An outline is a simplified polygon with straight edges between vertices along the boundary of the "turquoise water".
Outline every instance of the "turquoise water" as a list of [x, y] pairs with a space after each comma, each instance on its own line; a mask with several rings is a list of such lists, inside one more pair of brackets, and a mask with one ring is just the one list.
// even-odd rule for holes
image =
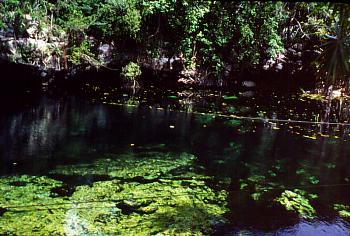
[[[161, 92], [153, 89], [139, 92], [136, 96], [120, 91], [102, 91], [97, 97], [51, 96], [39, 96], [11, 106], [6, 106], [0, 116], [0, 192], [0, 234], [29, 235], [104, 235], [108, 234], [131, 235], [303, 235], [350, 235], [350, 198], [350, 171], [348, 129], [346, 125], [320, 125], [316, 123], [297, 123], [284, 120], [320, 121], [323, 116], [322, 103], [310, 100], [300, 101], [297, 95], [266, 95], [239, 93], [230, 94], [217, 91], [171, 91]], [[330, 113], [330, 122], [343, 122], [343, 112]], [[248, 116], [259, 118], [251, 121]]]

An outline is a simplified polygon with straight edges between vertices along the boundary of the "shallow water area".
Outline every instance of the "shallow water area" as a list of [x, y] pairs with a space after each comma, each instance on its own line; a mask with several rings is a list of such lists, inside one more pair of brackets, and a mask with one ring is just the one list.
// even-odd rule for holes
[[[99, 95], [88, 99], [75, 96], [39, 96], [24, 106], [20, 104], [12, 109], [5, 109], [0, 115], [0, 174], [0, 234], [22, 235], [35, 234], [80, 235], [88, 234], [157, 235], [350, 235], [350, 202], [348, 198], [350, 190], [348, 127], [342, 113], [335, 110], [329, 117], [329, 121], [342, 124], [322, 125], [318, 123], [323, 116], [322, 103], [310, 100], [300, 101], [297, 94], [285, 95], [272, 94], [267, 98], [257, 92], [251, 93], [242, 92], [230, 93], [215, 91], [170, 91], [162, 92], [155, 89], [141, 91], [135, 95], [119, 91], [101, 91]], [[294, 122], [302, 120], [307, 123]]]

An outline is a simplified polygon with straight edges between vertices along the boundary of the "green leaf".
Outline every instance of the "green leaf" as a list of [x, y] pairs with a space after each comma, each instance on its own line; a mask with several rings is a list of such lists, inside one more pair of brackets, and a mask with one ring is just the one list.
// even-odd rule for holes
[[236, 96], [228, 96], [226, 95], [222, 97], [224, 100], [235, 100], [239, 98]]

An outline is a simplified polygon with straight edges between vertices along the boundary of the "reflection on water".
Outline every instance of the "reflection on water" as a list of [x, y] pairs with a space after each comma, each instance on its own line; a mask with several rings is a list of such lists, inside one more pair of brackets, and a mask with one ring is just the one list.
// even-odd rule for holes
[[[153, 96], [146, 91], [138, 97], [131, 98], [126, 94], [118, 93], [106, 95], [102, 104], [72, 97], [50, 99], [46, 97], [39, 98], [35, 104], [13, 110], [5, 110], [0, 116], [0, 159], [1, 163], [0, 200], [0, 234], [37, 232], [66, 235], [115, 233], [129, 235], [142, 232], [146, 235], [159, 233], [170, 234], [261, 235], [267, 233], [275, 235], [349, 235], [350, 199], [350, 166], [347, 128], [337, 125], [328, 126], [327, 132], [318, 133], [321, 125], [273, 121], [263, 122], [263, 119], [299, 119], [314, 121], [320, 116], [319, 106], [312, 101], [305, 101], [298, 107], [298, 99], [275, 97], [271, 100], [263, 100], [256, 95], [215, 93], [204, 91], [196, 96], [187, 91], [179, 93], [169, 92]], [[232, 114], [236, 116], [252, 116], [262, 118], [258, 120], [232, 119]], [[18, 219], [30, 222], [25, 227], [18, 223]], [[342, 121], [334, 118], [329, 121]]]
[[311, 235], [317, 235], [321, 236], [332, 235], [344, 235], [344, 236], [349, 234], [348, 226], [349, 225], [341, 220], [334, 220], [336, 221], [330, 223], [328, 222], [321, 221], [311, 222], [305, 222], [303, 221], [292, 227], [287, 229], [279, 230], [275, 233], [278, 235]]
[[274, 235], [281, 236], [279, 235], [288, 236], [308, 236], [312, 235], [323, 236], [335, 235], [340, 236], [344, 236], [349, 235], [349, 224], [341, 220], [338, 219], [331, 222], [323, 221], [315, 221], [311, 222], [302, 220], [301, 222], [294, 225], [290, 227], [279, 229], [273, 232], [265, 233], [267, 232], [244, 230], [236, 231], [224, 234], [224, 236], [230, 236], [247, 235], [251, 236], [268, 235]]

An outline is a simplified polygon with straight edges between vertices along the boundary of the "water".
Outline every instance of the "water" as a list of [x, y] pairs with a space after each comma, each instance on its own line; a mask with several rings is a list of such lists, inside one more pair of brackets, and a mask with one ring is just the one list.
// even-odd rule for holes
[[[349, 215], [350, 173], [348, 127], [339, 125], [328, 126], [309, 123], [277, 122], [269, 119], [321, 121], [323, 116], [322, 104], [311, 100], [300, 101], [297, 95], [260, 94], [256, 91], [231, 94], [217, 91], [161, 91], [154, 88], [140, 92], [134, 96], [124, 91], [101, 91], [95, 96], [84, 97], [70, 96], [43, 96], [23, 98], [21, 103], [5, 106], [0, 116], [0, 192], [0, 234], [55, 234], [78, 235], [100, 234], [145, 235], [161, 233], [170, 234], [257, 235], [350, 235]], [[335, 103], [329, 120], [333, 122], [344, 122], [339, 106]], [[259, 120], [241, 119], [232, 119], [231, 114], [241, 117], [259, 117]]]

